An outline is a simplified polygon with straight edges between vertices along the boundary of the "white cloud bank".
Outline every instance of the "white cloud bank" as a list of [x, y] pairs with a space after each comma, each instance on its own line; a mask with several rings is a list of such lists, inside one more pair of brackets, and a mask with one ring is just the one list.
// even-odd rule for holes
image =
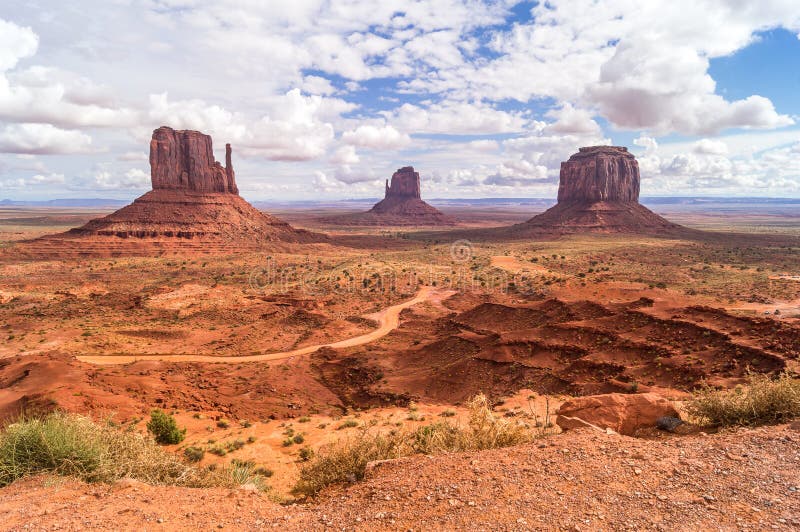
[[[532, 6], [530, 20], [508, 23], [515, 0], [484, 2], [478, 0], [294, 1], [244, 3], [233, 0], [163, 0], [138, 3], [108, 3], [97, 0], [77, 11], [56, 3], [46, 8], [17, 4], [13, 10], [0, 6], [0, 183], [37, 183], [36, 176], [65, 175], [65, 185], [96, 186], [98, 190], [123, 190], [146, 186], [146, 159], [140, 156], [151, 129], [160, 125], [204, 130], [220, 143], [231, 142], [237, 151], [237, 173], [243, 189], [305, 192], [310, 182], [341, 195], [379, 181], [401, 164], [414, 164], [455, 194], [469, 188], [471, 194], [548, 191], [555, 185], [559, 163], [581, 145], [610, 142], [616, 131], [633, 131], [651, 190], [667, 192], [702, 190], [768, 192], [797, 190], [800, 174], [791, 158], [797, 145], [782, 140], [762, 147], [757, 153], [722, 133], [747, 131], [750, 139], [772, 138], [755, 130], [771, 130], [793, 125], [793, 117], [760, 94], [728, 99], [708, 73], [711, 59], [732, 55], [756, 40], [759, 32], [780, 27], [800, 33], [800, 13], [795, 0], [675, 0], [671, 2], [638, 2], [631, 0], [552, 0]], [[2, 153], [60, 159], [57, 171], [27, 170], [2, 159]], [[679, 151], [664, 138], [677, 134], [689, 137]], [[92, 11], [96, 24], [84, 25], [84, 12]], [[103, 168], [88, 177], [81, 168]], [[394, 160], [400, 150], [409, 161]]]

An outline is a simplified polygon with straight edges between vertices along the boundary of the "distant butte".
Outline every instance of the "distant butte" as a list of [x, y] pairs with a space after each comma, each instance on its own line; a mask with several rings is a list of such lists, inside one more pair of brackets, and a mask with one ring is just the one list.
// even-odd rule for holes
[[327, 223], [346, 225], [364, 225], [373, 226], [377, 225], [394, 226], [445, 226], [454, 225], [455, 221], [421, 199], [420, 174], [410, 166], [398, 169], [386, 183], [384, 199], [377, 203], [367, 212], [328, 218], [323, 221]]
[[558, 202], [555, 206], [525, 222], [511, 228], [514, 232], [527, 231], [570, 233], [575, 232], [628, 233], [670, 233], [684, 228], [659, 216], [639, 203], [640, 175], [637, 159], [624, 147], [608, 146], [581, 147], [568, 161], [561, 163]]
[[305, 243], [325, 241], [327, 237], [307, 231], [295, 229], [288, 224], [255, 208], [239, 196], [232, 161], [231, 144], [226, 145], [226, 167], [214, 159], [211, 137], [200, 132], [160, 127], [153, 132], [150, 148], [150, 157], [152, 189], [129, 205], [105, 217], [93, 220], [83, 226], [58, 235], [44, 237], [28, 243], [28, 249], [57, 254], [106, 255], [147, 254], [155, 250], [171, 251], [190, 250], [200, 253], [237, 251], [260, 248], [269, 243]]

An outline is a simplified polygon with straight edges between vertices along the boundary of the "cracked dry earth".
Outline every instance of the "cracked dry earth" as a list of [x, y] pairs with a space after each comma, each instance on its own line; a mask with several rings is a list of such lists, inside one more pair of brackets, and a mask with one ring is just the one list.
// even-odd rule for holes
[[581, 430], [543, 439], [529, 445], [497, 450], [430, 457], [420, 456], [379, 464], [369, 470], [364, 482], [328, 490], [314, 503], [279, 506], [264, 495], [249, 490], [209, 490], [157, 487], [121, 482], [114, 486], [90, 485], [48, 478], [29, 479], [0, 490], [0, 523], [7, 530], [51, 530], [104, 529], [129, 530], [201, 530], [277, 528], [287, 530], [681, 530], [796, 530], [800, 525], [800, 424], [729, 431], [714, 434], [645, 440]]

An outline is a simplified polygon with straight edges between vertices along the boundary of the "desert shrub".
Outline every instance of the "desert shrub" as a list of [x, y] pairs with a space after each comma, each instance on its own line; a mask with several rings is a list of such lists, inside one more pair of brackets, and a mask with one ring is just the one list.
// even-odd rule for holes
[[179, 429], [175, 418], [159, 409], [154, 409], [151, 413], [151, 418], [147, 425], [147, 429], [153, 436], [157, 443], [164, 444], [176, 444], [182, 442], [185, 436], [186, 429]]
[[729, 390], [717, 390], [707, 386], [697, 391], [687, 405], [687, 412], [705, 424], [716, 426], [747, 426], [782, 423], [800, 416], [800, 380], [785, 372], [773, 379], [766, 375], [756, 374], [750, 376], [749, 385]]
[[191, 446], [184, 449], [184, 456], [187, 461], [194, 463], [198, 462], [202, 460], [206, 452], [201, 448]]
[[209, 470], [188, 465], [177, 456], [165, 451], [149, 436], [133, 431], [122, 430], [108, 423], [96, 423], [87, 417], [61, 413], [53, 413], [41, 418], [23, 419], [4, 428], [0, 434], [0, 486], [5, 486], [23, 477], [43, 473], [73, 477], [88, 482], [111, 482], [126, 477], [155, 485], [171, 485], [191, 487], [236, 486], [239, 475], [232, 475], [228, 469]]
[[353, 428], [358, 426], [359, 424], [356, 420], [350, 419], [348, 419], [343, 422], [337, 427], [337, 430], [342, 430], [348, 428]]
[[332, 484], [363, 479], [367, 463], [378, 460], [393, 459], [416, 454], [432, 454], [461, 451], [491, 449], [530, 442], [535, 436], [528, 427], [516, 421], [495, 416], [486, 397], [480, 394], [468, 402], [470, 417], [466, 427], [445, 421], [419, 427], [413, 430], [395, 431], [385, 434], [369, 432], [366, 428], [357, 436], [343, 439], [324, 447], [301, 469], [300, 478], [292, 490], [295, 495], [314, 496], [324, 488]]
[[313, 457], [315, 453], [314, 453], [313, 449], [312, 449], [308, 447], [304, 447], [300, 449], [299, 456], [301, 460], [305, 462], [309, 461]]

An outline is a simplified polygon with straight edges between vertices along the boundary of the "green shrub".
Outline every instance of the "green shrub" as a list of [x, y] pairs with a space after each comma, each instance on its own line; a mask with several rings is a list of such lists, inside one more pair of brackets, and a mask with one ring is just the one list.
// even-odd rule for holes
[[187, 461], [194, 463], [199, 462], [203, 459], [205, 452], [202, 448], [191, 446], [184, 449], [184, 456]]
[[348, 419], [343, 422], [337, 427], [337, 430], [342, 430], [348, 428], [353, 428], [358, 426], [359, 424], [356, 420], [350, 419]]
[[157, 443], [164, 445], [180, 443], [185, 438], [186, 429], [179, 429], [176, 421], [173, 416], [166, 413], [159, 409], [154, 409], [151, 413], [151, 418], [147, 425], [147, 429], [153, 436]]
[[785, 372], [773, 379], [766, 375], [757, 374], [751, 375], [748, 387], [738, 387], [732, 390], [716, 390], [707, 386], [697, 391], [687, 405], [687, 412], [703, 423], [714, 426], [749, 426], [782, 423], [800, 416], [800, 380]]
[[308, 447], [304, 447], [300, 449], [299, 456], [301, 460], [305, 462], [309, 461], [313, 457], [315, 453], [314, 453], [313, 449], [312, 449]]
[[108, 423], [99, 424], [86, 417], [60, 413], [54, 413], [42, 418], [23, 419], [4, 428], [0, 434], [0, 488], [24, 477], [44, 473], [77, 478], [87, 482], [112, 482], [125, 477], [156, 485], [170, 485], [192, 487], [235, 487], [237, 477], [225, 469], [214, 470], [187, 465], [178, 456], [164, 451], [152, 438], [131, 430], [122, 430]]
[[387, 434], [371, 433], [365, 429], [357, 437], [344, 439], [324, 447], [301, 469], [300, 478], [292, 490], [296, 495], [313, 496], [331, 484], [363, 479], [367, 463], [373, 461], [399, 458], [416, 454], [431, 454], [460, 451], [492, 449], [525, 443], [534, 440], [534, 435], [528, 427], [516, 421], [495, 416], [485, 396], [481, 394], [469, 401], [470, 418], [466, 427], [444, 421], [419, 427], [410, 431], [393, 431]]

